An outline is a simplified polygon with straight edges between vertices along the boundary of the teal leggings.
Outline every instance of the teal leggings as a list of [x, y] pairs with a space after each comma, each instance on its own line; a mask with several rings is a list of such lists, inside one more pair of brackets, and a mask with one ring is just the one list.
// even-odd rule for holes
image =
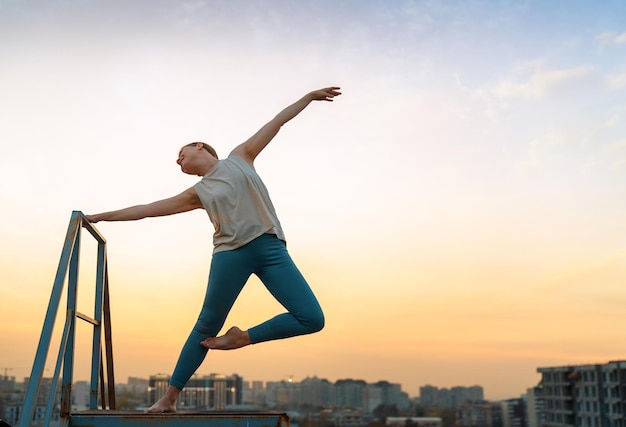
[[322, 329], [324, 325], [324, 316], [318, 301], [304, 278], [288, 254], [285, 243], [272, 234], [265, 234], [238, 249], [215, 253], [212, 259], [206, 295], [200, 315], [182, 350], [170, 382], [172, 386], [182, 389], [204, 360], [208, 350], [199, 343], [206, 338], [216, 336], [221, 329], [232, 306], [251, 274], [256, 274], [272, 295], [287, 311], [249, 329], [248, 333], [253, 344], [266, 341], [313, 333]]

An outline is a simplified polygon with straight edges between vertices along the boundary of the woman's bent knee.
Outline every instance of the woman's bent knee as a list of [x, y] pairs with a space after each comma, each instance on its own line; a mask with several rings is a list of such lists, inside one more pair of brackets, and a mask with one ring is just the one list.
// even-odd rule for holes
[[307, 319], [307, 326], [309, 330], [309, 333], [313, 333], [321, 331], [325, 325], [325, 318], [323, 313], [321, 310], [316, 313]]

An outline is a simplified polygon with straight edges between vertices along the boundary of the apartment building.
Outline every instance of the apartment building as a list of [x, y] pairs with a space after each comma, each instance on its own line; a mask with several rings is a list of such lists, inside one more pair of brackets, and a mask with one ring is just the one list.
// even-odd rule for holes
[[540, 397], [543, 402], [541, 411], [542, 427], [626, 427], [626, 361], [612, 361], [605, 364], [594, 364], [571, 366], [537, 368], [542, 377], [540, 384]]
[[[182, 409], [187, 408], [191, 408], [205, 410], [221, 410], [230, 405], [238, 405], [242, 403], [243, 382], [241, 377], [237, 375], [229, 375], [211, 374], [204, 376], [195, 376], [190, 379], [178, 397], [177, 406]], [[159, 374], [150, 377], [148, 390], [151, 401], [156, 401], [164, 394], [169, 384], [170, 375]]]

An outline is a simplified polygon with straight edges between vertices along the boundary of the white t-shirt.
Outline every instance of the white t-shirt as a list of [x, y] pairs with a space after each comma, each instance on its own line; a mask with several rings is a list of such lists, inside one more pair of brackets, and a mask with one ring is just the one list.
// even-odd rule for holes
[[215, 228], [213, 239], [215, 253], [222, 251], [235, 249], [244, 245], [265, 233], [274, 234], [280, 239], [284, 241], [285, 237], [268, 192], [260, 177], [256, 172], [243, 158], [231, 152], [228, 158], [219, 161], [194, 187]]

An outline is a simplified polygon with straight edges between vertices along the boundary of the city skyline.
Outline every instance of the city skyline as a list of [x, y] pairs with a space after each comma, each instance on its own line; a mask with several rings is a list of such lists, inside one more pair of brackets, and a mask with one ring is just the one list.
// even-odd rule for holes
[[[469, 385], [465, 384], [458, 384], [440, 387], [439, 385], [429, 383], [418, 386], [418, 394], [412, 394], [403, 388], [402, 382], [392, 382], [382, 378], [375, 380], [367, 380], [362, 377], [340, 377], [334, 380], [330, 380], [326, 377], [316, 375], [308, 376], [298, 379], [291, 375], [287, 378], [261, 380], [256, 378], [246, 378], [235, 372], [230, 373], [218, 372], [203, 373], [198, 371], [192, 376], [192, 380], [206, 377], [221, 376], [228, 377], [233, 376], [241, 378], [243, 384], [262, 383], [264, 388], [270, 383], [275, 384], [279, 383], [294, 384], [298, 384], [308, 380], [328, 381], [332, 384], [344, 381], [363, 381], [369, 385], [374, 385], [378, 383], [388, 383], [400, 386], [400, 390], [406, 393], [410, 399], [417, 398], [424, 399], [422, 393], [426, 388], [430, 393], [433, 390], [450, 391], [456, 389], [480, 389], [482, 394], [485, 388], [479, 383]], [[147, 381], [156, 377], [171, 377], [171, 373], [160, 372], [153, 373], [146, 377], [131, 375], [126, 378], [127, 383], [122, 383], [118, 377], [115, 378], [115, 384], [123, 386], [130, 384], [138, 380]], [[25, 377], [21, 379], [9, 374], [12, 369], [8, 368], [4, 368], [5, 374], [0, 377], [0, 379], [21, 383], [27, 381], [29, 377]], [[574, 370], [588, 365], [568, 365], [557, 367], [536, 367], [537, 372], [544, 370], [555, 369], [563, 369], [568, 367]], [[513, 395], [495, 400], [505, 400], [511, 398], [517, 398], [525, 394], [528, 389], [538, 386], [540, 384], [532, 384], [520, 391], [517, 395]], [[89, 383], [89, 379], [78, 379], [74, 378], [74, 383], [83, 382]], [[44, 376], [42, 379], [51, 379]]]
[[[343, 93], [331, 103], [315, 103], [281, 130], [255, 163], [268, 188], [287, 237], [289, 251], [318, 297], [327, 318], [324, 330], [313, 335], [255, 345], [231, 352], [211, 351], [198, 372], [236, 373], [254, 379], [318, 376], [399, 382], [414, 396], [421, 385], [483, 384], [486, 398], [496, 400], [514, 396], [539, 382], [538, 366], [562, 366], [624, 359], [626, 333], [614, 325], [625, 319], [626, 283], [626, 34], [624, 2], [475, 0], [323, 1], [252, 0], [248, 1], [169, 0], [109, 1], [53, 0], [38, 2], [0, 0], [0, 140], [3, 148], [0, 158], [0, 366], [19, 378], [29, 376], [71, 211], [95, 213], [174, 196], [198, 181], [182, 174], [175, 162], [180, 145], [197, 140], [211, 142], [222, 157], [284, 107], [312, 89], [340, 85]], [[204, 211], [198, 210], [172, 217], [95, 225], [107, 240], [116, 377], [172, 371], [204, 298], [214, 231]], [[225, 324], [248, 328], [283, 310], [254, 277], [245, 288]], [[93, 242], [83, 238], [79, 312], [92, 313]], [[89, 377], [90, 329], [78, 324], [75, 379]], [[54, 342], [48, 360], [57, 355]]]
[[[268, 387], [275, 387], [279, 384], [293, 385], [296, 386], [311, 381], [327, 382], [332, 385], [336, 385], [347, 382], [362, 382], [369, 386], [378, 386], [382, 384], [386, 384], [390, 386], [398, 386], [398, 391], [405, 393], [409, 399], [424, 398], [421, 393], [425, 390], [429, 394], [428, 398], [433, 399], [432, 393], [440, 391], [465, 390], [475, 396], [482, 396], [474, 401], [484, 400], [482, 398], [484, 390], [480, 384], [467, 385], [456, 385], [449, 388], [441, 387], [431, 384], [425, 384], [419, 387], [420, 395], [412, 395], [402, 388], [402, 384], [390, 382], [384, 379], [380, 379], [372, 382], [359, 378], [340, 378], [335, 381], [331, 381], [326, 378], [316, 376], [303, 378], [300, 380], [295, 380], [291, 377], [287, 379], [276, 379], [263, 381], [255, 379], [246, 379], [235, 372], [229, 374], [213, 372], [208, 374], [197, 373], [192, 376], [192, 380], [198, 380], [206, 378], [224, 378], [228, 379], [232, 377], [240, 378], [243, 390], [254, 389], [257, 384], [261, 384], [264, 391]], [[126, 382], [122, 382], [118, 377], [115, 381], [115, 386], [124, 388], [128, 386], [137, 386], [144, 381], [148, 385], [152, 380], [162, 381], [171, 377], [171, 374], [159, 373], [155, 373], [146, 377], [130, 376], [126, 378]], [[6, 384], [13, 382], [17, 385], [23, 385], [30, 381], [28, 377], [21, 379], [8, 375], [0, 375], [0, 380], [4, 386], [2, 391], [13, 391], [7, 388]], [[89, 384], [89, 380], [85, 379], [74, 379], [73, 385], [82, 384]], [[49, 385], [49, 381], [53, 378], [43, 376], [42, 379], [42, 384]], [[166, 388], [162, 388], [163, 393]]]

